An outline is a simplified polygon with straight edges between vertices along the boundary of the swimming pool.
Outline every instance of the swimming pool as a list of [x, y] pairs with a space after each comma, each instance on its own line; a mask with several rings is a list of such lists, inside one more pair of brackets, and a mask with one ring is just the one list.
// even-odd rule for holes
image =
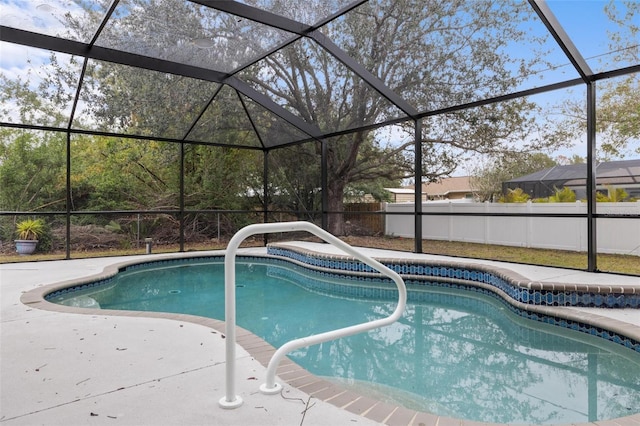
[[[329, 377], [364, 394], [420, 410], [453, 417], [492, 422], [557, 423], [582, 422], [613, 418], [634, 414], [640, 406], [640, 356], [633, 351], [600, 338], [524, 319], [499, 299], [474, 292], [427, 286], [409, 281], [409, 303], [401, 321], [385, 328], [296, 351], [289, 357], [316, 375]], [[387, 316], [395, 307], [393, 284], [371, 279], [348, 280], [329, 274], [321, 274], [284, 262], [254, 258], [242, 260], [237, 272], [238, 323], [277, 347], [294, 338]], [[176, 262], [160, 266], [152, 264], [133, 268], [110, 279], [70, 291], [59, 291], [48, 296], [49, 301], [77, 306], [187, 313], [224, 319], [224, 284], [222, 258], [206, 260]]]

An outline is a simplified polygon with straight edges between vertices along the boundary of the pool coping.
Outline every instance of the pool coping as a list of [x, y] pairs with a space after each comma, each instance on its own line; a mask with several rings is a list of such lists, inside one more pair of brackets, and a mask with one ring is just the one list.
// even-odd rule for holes
[[[380, 423], [399, 425], [410, 425], [431, 424], [440, 426], [457, 425], [472, 426], [489, 423], [458, 419], [417, 411], [364, 396], [314, 375], [286, 357], [279, 365], [276, 374], [279, 379], [317, 399], [327, 402], [337, 407]], [[223, 254], [182, 253], [169, 255], [158, 255], [148, 259], [137, 259], [114, 263], [104, 268], [102, 272], [81, 278], [68, 280], [36, 288], [22, 294], [20, 301], [30, 307], [48, 311], [80, 314], [159, 318], [188, 322], [208, 327], [222, 333], [226, 331], [224, 321], [191, 315], [132, 311], [122, 311], [69, 307], [53, 303], [44, 299], [46, 295], [61, 289], [111, 278], [121, 270], [129, 266], [172, 260], [196, 258], [219, 257]], [[579, 321], [635, 338], [640, 337], [640, 327], [629, 323], [587, 312], [577, 311], [555, 306], [540, 306], [524, 304], [513, 300], [506, 294], [498, 289], [491, 289], [511, 304], [524, 305], [520, 308], [544, 314]], [[266, 367], [276, 348], [246, 329], [237, 326], [237, 344], [244, 348], [252, 357]], [[452, 261], [446, 264], [477, 268], [481, 266], [525, 285], [528, 279], [506, 268]], [[594, 425], [607, 426], [640, 424], [640, 412], [632, 415], [604, 421], [581, 423], [581, 425]], [[341, 255], [330, 255], [298, 247], [279, 244], [311, 255], [329, 258], [336, 260], [343, 260], [349, 256]], [[249, 257], [258, 257], [283, 259], [283, 257], [266, 254], [250, 254]], [[398, 258], [377, 258], [380, 262], [397, 260], [405, 263], [408, 259]], [[566, 288], [567, 284], [557, 283], [543, 283], [549, 288], [556, 288], [553, 284], [560, 284]], [[594, 286], [606, 291], [607, 286]], [[585, 284], [574, 284], [582, 289]], [[293, 259], [284, 259], [294, 263]], [[633, 291], [640, 291], [639, 287]]]

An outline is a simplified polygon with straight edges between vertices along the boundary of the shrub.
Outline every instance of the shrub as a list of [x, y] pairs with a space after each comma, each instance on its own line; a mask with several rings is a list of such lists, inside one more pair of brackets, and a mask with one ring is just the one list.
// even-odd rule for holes
[[527, 202], [530, 198], [530, 196], [524, 192], [521, 188], [517, 188], [513, 189], [508, 189], [506, 194], [500, 197], [499, 202], [502, 203], [523, 203]]
[[45, 222], [41, 219], [26, 219], [22, 221], [17, 223], [16, 227], [16, 231], [18, 239], [23, 240], [37, 240], [44, 234], [45, 230]]
[[563, 187], [562, 189], [555, 188], [555, 191], [553, 195], [549, 197], [549, 202], [555, 202], [559, 203], [564, 202], [576, 202], [576, 195], [574, 191], [567, 187]]
[[629, 196], [627, 192], [622, 188], [615, 188], [607, 185], [607, 194], [599, 192], [596, 193], [596, 198], [597, 202], [622, 202], [626, 201]]

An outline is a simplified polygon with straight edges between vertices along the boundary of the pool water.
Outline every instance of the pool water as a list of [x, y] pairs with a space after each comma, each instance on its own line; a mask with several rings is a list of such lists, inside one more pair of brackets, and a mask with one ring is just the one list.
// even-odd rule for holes
[[[290, 358], [311, 372], [355, 389], [360, 393], [422, 411], [453, 417], [486, 422], [544, 424], [598, 421], [640, 413], [640, 355], [622, 346], [582, 333], [521, 318], [509, 310], [506, 304], [497, 298], [470, 291], [421, 286], [409, 284], [409, 302], [401, 320], [389, 326], [358, 335], [301, 349], [290, 354]], [[397, 298], [393, 282], [340, 280], [283, 262], [252, 259], [249, 263], [240, 257], [236, 271], [237, 323], [277, 347], [293, 339], [388, 316], [394, 311]], [[224, 320], [224, 265], [222, 259], [216, 261], [143, 268], [118, 274], [115, 279], [104, 285], [55, 297], [52, 302], [78, 306], [99, 306], [104, 309], [118, 309], [185, 313]], [[335, 295], [336, 291], [350, 295]]]

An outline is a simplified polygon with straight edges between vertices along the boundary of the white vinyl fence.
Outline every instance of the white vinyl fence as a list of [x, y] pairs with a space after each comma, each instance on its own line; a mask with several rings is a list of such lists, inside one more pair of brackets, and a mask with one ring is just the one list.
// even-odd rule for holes
[[[480, 216], [446, 216], [422, 216], [423, 239], [457, 241], [525, 247], [558, 249], [576, 251], [587, 251], [587, 218]], [[426, 213], [479, 213], [564, 214], [587, 214], [587, 204], [578, 201], [574, 203], [477, 203], [431, 202], [423, 203], [422, 210]], [[597, 251], [601, 253], [612, 253], [636, 255], [640, 256], [640, 219], [599, 218], [596, 223], [597, 241]], [[414, 221], [403, 215], [386, 215], [385, 235], [414, 238]], [[640, 201], [629, 203], [597, 203], [597, 214], [615, 214], [636, 215], [640, 214]], [[412, 214], [414, 210], [414, 203], [388, 203], [385, 208], [385, 212], [391, 212]]]

